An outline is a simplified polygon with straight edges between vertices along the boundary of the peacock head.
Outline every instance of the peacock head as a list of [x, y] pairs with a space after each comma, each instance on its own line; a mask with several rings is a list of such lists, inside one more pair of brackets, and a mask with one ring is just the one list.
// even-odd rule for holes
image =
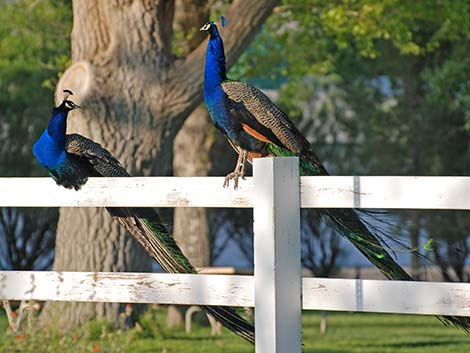
[[[213, 38], [219, 36], [219, 34], [217, 26], [215, 22], [213, 21], [209, 21], [203, 25], [200, 29], [200, 31], [204, 31], [208, 32], [211, 38]], [[221, 19], [221, 23], [222, 27], [224, 27], [226, 23], [226, 20], [224, 16], [222, 16]]]
[[63, 112], [67, 113], [70, 111], [80, 107], [72, 101], [67, 98], [72, 95], [73, 95], [73, 91], [67, 89], [63, 91], [65, 94], [63, 100], [59, 106], [55, 108], [53, 108], [59, 112]]
[[65, 94], [63, 100], [59, 106], [52, 108], [52, 113], [47, 130], [49, 134], [58, 146], [62, 149], [65, 144], [65, 140], [67, 124], [67, 118], [70, 111], [80, 107], [72, 101], [67, 98], [74, 93], [69, 90], [64, 90]]

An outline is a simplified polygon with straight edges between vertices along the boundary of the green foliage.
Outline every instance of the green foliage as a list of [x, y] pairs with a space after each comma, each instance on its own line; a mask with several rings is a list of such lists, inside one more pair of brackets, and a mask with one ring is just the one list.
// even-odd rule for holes
[[449, 56], [439, 67], [425, 69], [422, 76], [425, 83], [426, 97], [426, 104], [436, 104], [436, 102], [446, 102], [446, 108], [451, 113], [464, 116], [466, 122], [465, 126], [466, 130], [470, 130], [470, 58], [468, 54], [470, 49], [469, 41], [454, 43]]
[[53, 89], [59, 73], [64, 70], [69, 62], [70, 52], [70, 35], [72, 20], [71, 1], [47, 0], [37, 1], [27, 0], [5, 1], [1, 4], [0, 19], [0, 156], [0, 175], [28, 175], [35, 174], [39, 171], [33, 159], [31, 151], [32, 145], [47, 124], [50, 110], [53, 103]]
[[339, 1], [317, 0], [284, 0], [269, 19], [251, 47], [242, 57], [236, 69], [236, 76], [253, 77], [268, 75], [272, 78], [289, 75], [289, 79], [302, 77], [311, 74], [329, 74], [335, 71], [335, 60], [347, 51], [366, 58], [374, 58], [383, 55], [377, 45], [384, 41], [391, 43], [403, 55], [420, 55], [435, 50], [448, 41], [466, 40], [470, 35], [470, 2], [463, 0], [447, 0], [413, 1], [391, 0], [378, 1], [370, 0], [347, 0]]

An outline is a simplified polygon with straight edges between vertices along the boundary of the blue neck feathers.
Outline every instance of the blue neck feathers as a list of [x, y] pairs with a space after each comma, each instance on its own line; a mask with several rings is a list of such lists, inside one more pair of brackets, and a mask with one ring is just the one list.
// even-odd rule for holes
[[210, 38], [208, 44], [206, 55], [205, 69], [204, 80], [204, 91], [206, 96], [212, 90], [222, 83], [223, 81], [227, 79], [226, 72], [226, 66], [223, 42], [215, 25], [213, 25], [210, 30]]
[[66, 111], [62, 111], [56, 108], [52, 108], [52, 116], [50, 120], [49, 125], [47, 129], [49, 135], [50, 135], [54, 142], [56, 142], [58, 147], [65, 148], [65, 141], [67, 124], [67, 120], [68, 112]]
[[41, 165], [49, 169], [54, 169], [60, 166], [66, 158], [65, 146], [66, 134], [66, 127], [68, 111], [65, 111], [57, 108], [53, 108], [48, 128], [43, 133], [33, 147], [33, 153]]

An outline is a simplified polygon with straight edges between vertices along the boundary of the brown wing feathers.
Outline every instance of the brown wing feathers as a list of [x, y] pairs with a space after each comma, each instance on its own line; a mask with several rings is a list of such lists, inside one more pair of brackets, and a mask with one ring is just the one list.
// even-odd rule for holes
[[302, 152], [302, 144], [299, 140], [300, 134], [284, 113], [279, 108], [275, 106], [265, 94], [259, 90], [245, 83], [236, 81], [228, 81], [221, 84], [229, 99], [244, 107], [247, 113], [243, 113], [244, 118], [242, 121], [262, 135], [267, 139], [296, 153]]

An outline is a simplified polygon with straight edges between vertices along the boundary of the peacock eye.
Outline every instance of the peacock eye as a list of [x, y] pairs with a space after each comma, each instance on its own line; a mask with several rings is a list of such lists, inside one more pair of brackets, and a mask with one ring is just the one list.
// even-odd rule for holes
[[75, 109], [76, 105], [72, 102], [70, 101], [66, 101], [65, 104], [66, 108], [70, 109], [71, 110]]
[[201, 30], [205, 31], [209, 30], [210, 26], [211, 28], [211, 24], [209, 21], [208, 23], [204, 24], [201, 29]]

